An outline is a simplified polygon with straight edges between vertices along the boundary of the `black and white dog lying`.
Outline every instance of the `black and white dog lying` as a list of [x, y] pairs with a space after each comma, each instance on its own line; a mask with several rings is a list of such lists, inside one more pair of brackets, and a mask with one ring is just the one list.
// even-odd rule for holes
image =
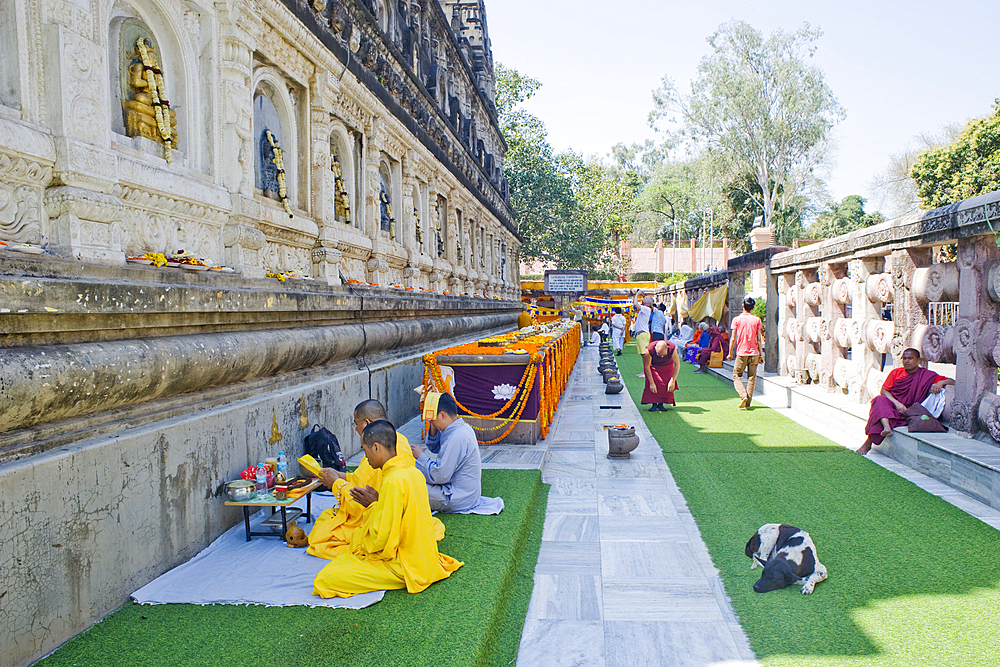
[[827, 569], [818, 560], [814, 543], [808, 533], [790, 525], [771, 523], [760, 527], [746, 545], [745, 554], [753, 560], [751, 570], [762, 564], [764, 569], [760, 579], [752, 586], [756, 592], [763, 593], [801, 583], [803, 595], [812, 593], [816, 584], [827, 578]]

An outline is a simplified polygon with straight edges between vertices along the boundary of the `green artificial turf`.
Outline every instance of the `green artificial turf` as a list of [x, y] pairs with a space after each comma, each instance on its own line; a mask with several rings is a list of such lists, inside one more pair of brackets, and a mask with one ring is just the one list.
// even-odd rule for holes
[[44, 667], [79, 665], [125, 666], [146, 665], [285, 665], [337, 664], [370, 667], [374, 665], [414, 666], [443, 665], [505, 667], [514, 661], [533, 585], [533, 573], [539, 550], [547, 499], [547, 488], [537, 470], [483, 470], [483, 495], [504, 497], [505, 509], [499, 516], [439, 515], [446, 527], [446, 536], [439, 544], [440, 551], [466, 563], [461, 569], [417, 595], [401, 590], [387, 592], [382, 602], [361, 610], [298, 607], [163, 605], [127, 604], [41, 662]]
[[[642, 412], [692, 513], [756, 656], [768, 667], [1000, 665], [1000, 532], [861, 456], [835, 444], [761, 405], [742, 412], [733, 386], [715, 375], [693, 375], [694, 366], [684, 363], [680, 372], [677, 405], [665, 413]], [[808, 531], [816, 544], [819, 560], [828, 567], [829, 577], [808, 597], [796, 586], [760, 595], [751, 589], [762, 570], [752, 570], [743, 548], [758, 526], [770, 522], [787, 523]], [[635, 351], [618, 358], [622, 376], [637, 404], [642, 392], [641, 365]]]

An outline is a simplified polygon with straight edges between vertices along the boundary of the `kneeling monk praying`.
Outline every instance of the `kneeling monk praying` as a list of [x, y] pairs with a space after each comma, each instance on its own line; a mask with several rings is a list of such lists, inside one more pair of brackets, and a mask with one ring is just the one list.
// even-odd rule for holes
[[882, 386], [881, 393], [871, 401], [870, 413], [865, 430], [867, 437], [862, 446], [856, 452], [867, 455], [873, 445], [879, 445], [885, 437], [891, 436], [893, 428], [906, 424], [903, 414], [910, 407], [926, 400], [930, 393], [938, 393], [947, 385], [954, 385], [955, 381], [920, 366], [920, 352], [913, 348], [907, 348], [902, 354], [902, 368], [895, 368], [891, 370]]
[[[339, 498], [339, 508], [325, 510], [320, 514], [308, 536], [309, 544], [307, 552], [311, 555], [329, 560], [345, 550], [350, 543], [354, 531], [360, 526], [366, 508], [352, 498], [350, 488], [370, 486], [377, 489], [381, 483], [382, 471], [372, 467], [365, 456], [354, 472], [342, 473], [329, 468], [322, 469], [322, 477], [327, 487]], [[371, 399], [360, 402], [354, 409], [353, 418], [356, 432], [361, 436], [365, 427], [375, 421], [387, 419], [385, 408], [379, 401]], [[408, 440], [401, 434], [397, 434], [397, 449], [398, 465], [412, 467], [415, 463]], [[431, 516], [430, 521], [439, 541], [444, 535], [444, 525], [436, 518]]]
[[421, 473], [396, 455], [396, 431], [388, 421], [378, 420], [366, 426], [362, 435], [362, 448], [371, 466], [382, 471], [381, 482], [377, 490], [370, 486], [352, 488], [350, 492], [354, 500], [366, 508], [361, 525], [353, 534], [348, 552], [336, 556], [316, 575], [313, 593], [322, 597], [347, 597], [366, 592], [404, 588], [411, 593], [420, 592], [435, 582], [448, 577], [464, 563], [438, 552], [437, 539], [431, 526], [426, 483]]

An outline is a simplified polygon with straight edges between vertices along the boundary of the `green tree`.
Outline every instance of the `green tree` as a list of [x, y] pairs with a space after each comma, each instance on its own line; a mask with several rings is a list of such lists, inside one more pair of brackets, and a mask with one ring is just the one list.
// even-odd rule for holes
[[[724, 186], [722, 198], [725, 203], [721, 225], [721, 234], [728, 238], [734, 251], [739, 254], [751, 252], [750, 233], [753, 229], [758, 218], [762, 218], [758, 202], [760, 194], [754, 175], [747, 174], [741, 181], [734, 181]], [[788, 198], [784, 197], [782, 189], [777, 188], [777, 203], [772, 218], [772, 232], [775, 245], [784, 246], [791, 246], [796, 238], [803, 238], [805, 231], [802, 224], [803, 212], [807, 204], [803, 197], [799, 196]]]
[[877, 224], [885, 220], [884, 216], [878, 212], [866, 214], [864, 210], [866, 200], [858, 195], [849, 195], [839, 203], [829, 202], [819, 214], [816, 220], [808, 229], [808, 234], [810, 238], [818, 239], [831, 238]]
[[571, 178], [559, 164], [548, 141], [545, 125], [538, 119], [518, 106], [533, 95], [541, 85], [539, 81], [523, 75], [516, 70], [497, 63], [495, 70], [497, 83], [496, 105], [500, 127], [508, 146], [504, 167], [510, 193], [510, 200], [518, 230], [524, 240], [521, 249], [522, 257], [531, 260], [551, 261], [559, 265], [560, 246], [557, 231], [571, 224], [574, 205]]
[[928, 209], [935, 208], [1000, 189], [1000, 97], [994, 103], [992, 114], [984, 118], [970, 121], [951, 145], [924, 153], [912, 167], [911, 174], [917, 185], [917, 193], [924, 207]]
[[573, 164], [574, 184], [573, 192], [575, 201], [574, 226], [590, 238], [577, 240], [574, 262], [581, 266], [575, 268], [605, 267], [621, 275], [627, 264], [620, 251], [622, 240], [628, 238], [631, 228], [637, 192], [634, 184], [625, 179], [617, 177], [605, 166], [595, 162], [585, 163], [572, 153], [564, 159]]
[[508, 147], [504, 168], [510, 191], [510, 199], [519, 231], [524, 240], [521, 250], [523, 258], [551, 263], [561, 269], [610, 269], [619, 273], [623, 263], [618, 252], [618, 241], [628, 236], [633, 212], [633, 203], [639, 182], [634, 172], [618, 175], [599, 163], [587, 163], [579, 156], [571, 152], [556, 155], [549, 144], [544, 124], [519, 106], [537, 91], [541, 83], [499, 63], [496, 68], [498, 119]]
[[735, 21], [723, 25], [708, 40], [714, 52], [701, 60], [690, 94], [684, 95], [668, 77], [664, 77], [662, 86], [654, 92], [654, 108], [649, 121], [656, 128], [657, 121], [680, 114], [691, 138], [705, 146], [709, 154], [738, 188], [747, 183], [743, 176], [751, 173], [756, 187], [746, 187], [743, 192], [756, 206], [766, 226], [773, 226], [778, 208], [787, 209], [788, 205], [779, 201], [780, 190], [792, 197], [800, 175], [823, 156], [821, 149], [832, 126], [845, 115], [826, 83], [820, 69], [806, 62], [813, 55], [821, 32], [806, 25], [791, 34], [778, 30], [765, 40], [762, 34], [745, 22]]
[[703, 212], [707, 207], [705, 192], [706, 188], [701, 175], [705, 166], [702, 160], [691, 160], [683, 162], [661, 162], [654, 170], [640, 192], [637, 201], [637, 215], [630, 241], [635, 245], [653, 245], [658, 239], [673, 242], [675, 231], [677, 240], [692, 238], [700, 228]]

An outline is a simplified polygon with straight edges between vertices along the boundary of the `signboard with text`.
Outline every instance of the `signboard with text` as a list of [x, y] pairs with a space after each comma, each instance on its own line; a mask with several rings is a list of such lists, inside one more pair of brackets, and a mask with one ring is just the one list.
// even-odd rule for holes
[[579, 295], [586, 293], [588, 284], [588, 272], [584, 270], [549, 270], [544, 273], [544, 294], [564, 296]]

